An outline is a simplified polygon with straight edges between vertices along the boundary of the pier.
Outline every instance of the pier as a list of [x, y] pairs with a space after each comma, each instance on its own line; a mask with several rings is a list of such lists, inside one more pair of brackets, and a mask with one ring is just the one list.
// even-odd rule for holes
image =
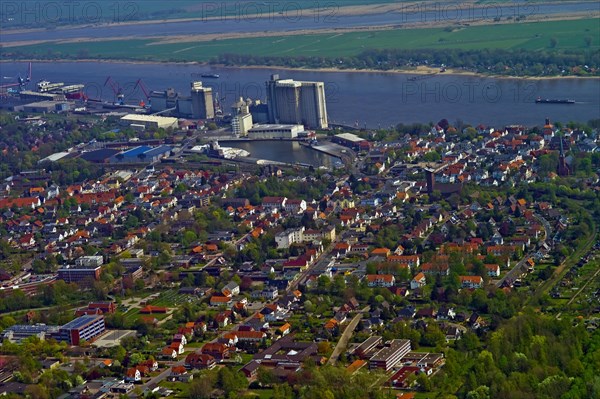
[[354, 152], [350, 149], [335, 143], [328, 142], [321, 144], [316, 145], [312, 145], [308, 143], [300, 142], [300, 145], [307, 147], [334, 157], [341, 158], [339, 159], [345, 160], [345, 158], [354, 158]]

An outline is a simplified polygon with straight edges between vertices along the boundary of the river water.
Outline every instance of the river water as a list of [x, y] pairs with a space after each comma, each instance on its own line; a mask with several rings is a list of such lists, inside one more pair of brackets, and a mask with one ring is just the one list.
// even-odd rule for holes
[[[600, 117], [600, 79], [561, 78], [557, 79], [506, 79], [441, 74], [428, 79], [409, 81], [410, 74], [374, 72], [340, 72], [296, 71], [260, 68], [221, 68], [191, 64], [148, 64], [81, 62], [40, 62], [33, 65], [32, 81], [36, 82], [42, 79], [58, 82], [85, 84], [88, 97], [113, 101], [114, 95], [110, 87], [104, 85], [108, 75], [123, 88], [129, 102], [134, 103], [145, 97], [136, 82], [141, 78], [149, 90], [164, 90], [171, 87], [187, 95], [191, 81], [201, 80], [218, 94], [225, 112], [229, 112], [230, 105], [239, 97], [266, 100], [265, 83], [273, 73], [279, 73], [281, 78], [325, 81], [327, 108], [330, 123], [364, 126], [371, 128], [394, 126], [399, 123], [436, 122], [443, 118], [453, 122], [459, 119], [467, 123], [500, 126], [509, 124], [538, 125], [547, 117], [554, 121], [585, 121]], [[7, 77], [27, 74], [27, 63], [0, 63], [1, 75]], [[536, 97], [549, 98], [574, 99], [577, 104], [535, 104]], [[220, 75], [219, 79], [200, 78], [204, 73], [215, 73]]]
[[226, 147], [240, 148], [250, 152], [250, 157], [255, 158], [286, 163], [294, 163], [307, 164], [316, 167], [323, 166], [331, 168], [341, 165], [341, 161], [337, 158], [309, 148], [305, 147], [294, 141], [277, 141], [231, 142], [223, 141], [219, 143]]

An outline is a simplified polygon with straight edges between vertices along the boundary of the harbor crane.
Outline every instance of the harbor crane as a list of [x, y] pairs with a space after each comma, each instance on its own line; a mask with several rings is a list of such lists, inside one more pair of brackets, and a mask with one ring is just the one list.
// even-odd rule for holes
[[151, 100], [150, 96], [149, 91], [143, 82], [141, 78], [139, 79], [138, 79], [134, 88], [134, 92], [139, 86], [146, 98], [147, 104], [142, 99], [140, 102], [140, 107], [149, 108], [150, 108], [151, 104]]
[[32, 64], [30, 61], [28, 64], [28, 69], [26, 77], [22, 77], [20, 73], [15, 77], [2, 77], [5, 79], [17, 80], [14, 82], [0, 85], [0, 88], [5, 89], [12, 87], [17, 87], [20, 89], [24, 89], [31, 80], [32, 72]]
[[109, 75], [104, 84], [104, 86], [109, 86], [112, 90], [116, 99], [116, 103], [120, 105], [124, 105], [124, 100], [125, 96], [123, 92], [123, 90], [118, 83], [113, 80], [111, 76], [110, 77]]

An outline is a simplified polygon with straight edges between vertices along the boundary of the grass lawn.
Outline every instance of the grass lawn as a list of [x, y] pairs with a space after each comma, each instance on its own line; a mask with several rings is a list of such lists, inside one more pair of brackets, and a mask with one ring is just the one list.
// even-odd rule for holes
[[245, 364], [251, 361], [252, 360], [254, 355], [245, 353], [241, 353], [243, 354], [240, 354], [241, 360], [242, 358], [242, 363]]
[[159, 385], [168, 389], [170, 389], [174, 391], [175, 392], [173, 398], [185, 398], [189, 397], [187, 388], [188, 384], [186, 384], [179, 382], [171, 382], [163, 380]]
[[244, 397], [252, 397], [252, 395], [258, 395], [255, 397], [262, 399], [269, 399], [273, 397], [273, 390], [271, 389], [256, 389], [254, 390], [249, 390], [247, 391], [247, 395], [241, 396]]
[[[86, 58], [170, 61], [192, 61], [205, 62], [218, 55], [227, 53], [263, 56], [316, 56], [335, 57], [354, 56], [367, 49], [446, 49], [455, 48], [468, 50], [489, 49], [526, 49], [531, 51], [551, 49], [551, 39], [556, 38], [555, 50], [582, 50], [588, 48], [594, 51], [600, 50], [600, 24], [598, 19], [573, 20], [477, 26], [464, 27], [450, 32], [442, 28], [384, 30], [377, 31], [320, 34], [217, 40], [202, 42], [184, 42], [168, 44], [157, 44], [153, 39], [70, 43], [53, 44], [50, 51], [48, 44], [14, 47], [3, 49], [4, 57], [11, 58], [11, 53], [20, 52], [30, 56], [45, 57], [51, 52], [56, 58]], [[586, 47], [585, 37], [594, 38], [590, 47]]]
[[150, 302], [151, 305], [164, 307], [171, 308], [175, 307], [180, 304], [186, 299], [186, 295], [178, 294], [177, 290], [169, 290], [161, 293], [157, 299]]
[[125, 313], [124, 316], [127, 321], [132, 321], [137, 319], [140, 315], [139, 309], [137, 308], [132, 308], [132, 309]]

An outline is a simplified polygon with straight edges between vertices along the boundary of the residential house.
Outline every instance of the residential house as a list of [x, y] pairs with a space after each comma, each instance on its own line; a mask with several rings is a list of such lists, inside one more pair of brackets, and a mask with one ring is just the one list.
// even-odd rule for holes
[[500, 275], [500, 266], [497, 264], [486, 264], [485, 267], [487, 271], [489, 277], [499, 277]]
[[407, 266], [410, 268], [414, 268], [419, 267], [420, 263], [420, 259], [418, 255], [390, 255], [387, 259], [388, 262], [399, 263]]
[[221, 343], [206, 343], [201, 349], [201, 353], [204, 354], [211, 355], [215, 359], [220, 361], [230, 357], [230, 351], [229, 347]]
[[215, 368], [216, 362], [214, 357], [208, 354], [196, 353], [195, 352], [186, 356], [185, 362], [184, 364], [186, 368], [191, 369], [210, 369]]
[[410, 288], [413, 289], [421, 288], [425, 286], [426, 284], [426, 278], [424, 272], [420, 272], [414, 276], [410, 283]]
[[223, 287], [221, 291], [224, 295], [228, 296], [238, 295], [240, 292], [240, 288], [238, 284], [232, 281], [227, 284]]
[[126, 370], [125, 377], [125, 381], [130, 382], [137, 382], [141, 381], [142, 377], [142, 376], [140, 372], [137, 368], [133, 367]]
[[460, 283], [462, 288], [466, 288], [473, 289], [482, 288], [483, 286], [483, 278], [480, 276], [459, 276]]
[[395, 283], [395, 277], [390, 274], [370, 274], [365, 276], [369, 287], [392, 287]]

